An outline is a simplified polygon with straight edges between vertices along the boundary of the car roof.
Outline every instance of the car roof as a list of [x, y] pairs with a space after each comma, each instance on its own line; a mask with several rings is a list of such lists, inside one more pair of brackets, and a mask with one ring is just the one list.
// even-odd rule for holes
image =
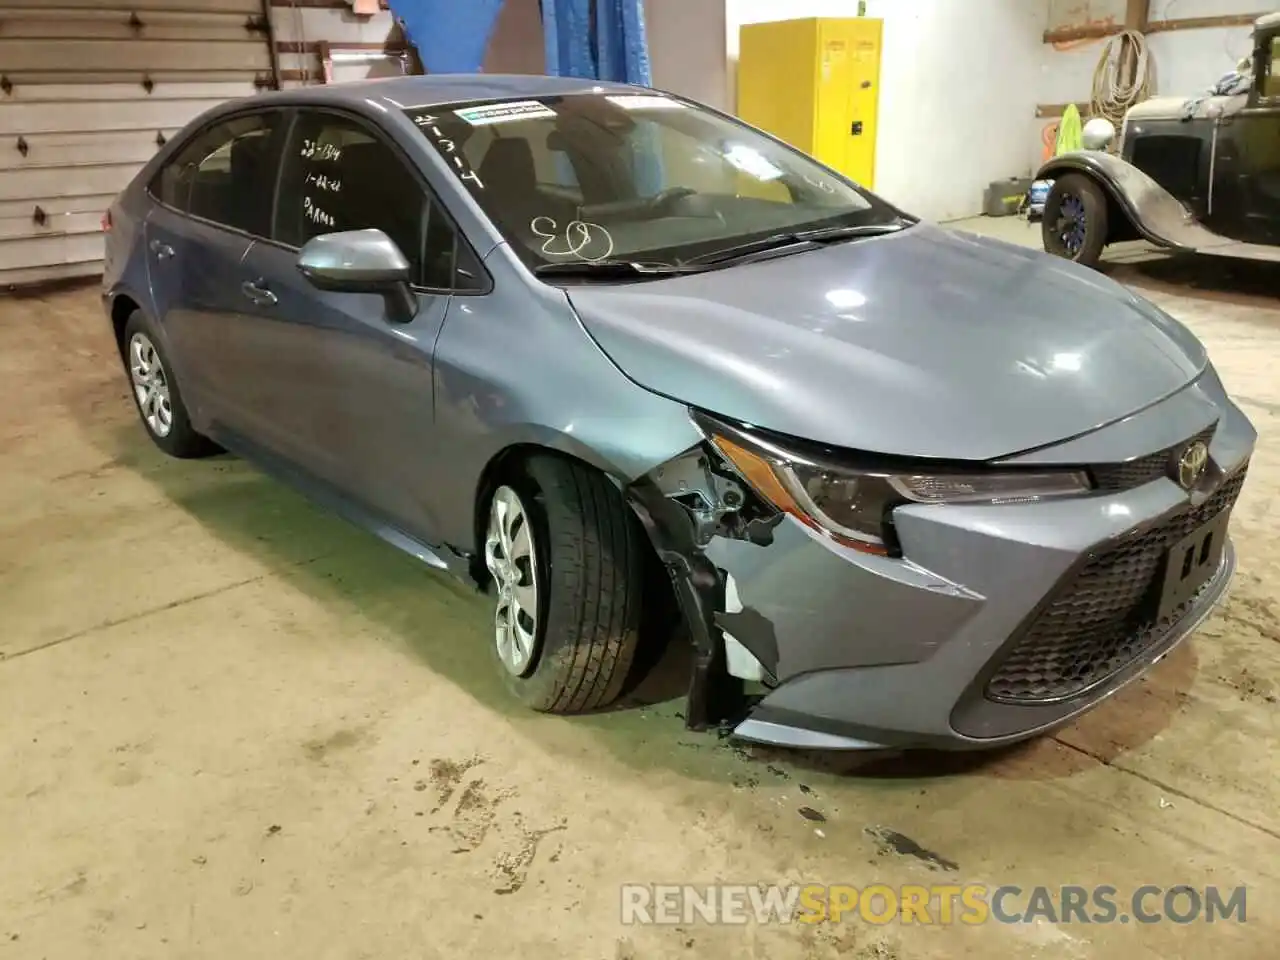
[[1280, 12], [1276, 12], [1261, 16], [1255, 21], [1254, 26], [1255, 31], [1267, 30], [1272, 27], [1280, 26]]
[[255, 102], [280, 101], [337, 105], [373, 104], [392, 108], [407, 109], [483, 100], [533, 98], [595, 92], [618, 92], [638, 89], [630, 85], [589, 79], [528, 75], [473, 74], [435, 74], [423, 76], [407, 76], [310, 86], [259, 95], [251, 99]]

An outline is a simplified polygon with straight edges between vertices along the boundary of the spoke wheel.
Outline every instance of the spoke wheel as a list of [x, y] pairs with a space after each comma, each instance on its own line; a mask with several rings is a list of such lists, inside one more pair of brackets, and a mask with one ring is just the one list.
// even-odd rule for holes
[[168, 436], [173, 426], [173, 411], [168, 380], [155, 345], [144, 332], [135, 332], [130, 339], [128, 350], [131, 381], [140, 412], [149, 430], [157, 437], [163, 438]]
[[1110, 232], [1108, 200], [1101, 186], [1091, 176], [1080, 173], [1069, 173], [1054, 182], [1046, 202], [1042, 224], [1042, 234], [1045, 251], [1083, 265], [1096, 266], [1100, 260]]
[[512, 488], [503, 485], [494, 493], [485, 544], [485, 563], [499, 591], [495, 613], [495, 645], [500, 662], [513, 676], [524, 677], [533, 671], [537, 664], [539, 623], [539, 582], [533, 525], [520, 497]]
[[1064, 249], [1074, 258], [1078, 256], [1084, 245], [1088, 223], [1086, 210], [1082, 198], [1070, 193], [1063, 198], [1056, 228]]

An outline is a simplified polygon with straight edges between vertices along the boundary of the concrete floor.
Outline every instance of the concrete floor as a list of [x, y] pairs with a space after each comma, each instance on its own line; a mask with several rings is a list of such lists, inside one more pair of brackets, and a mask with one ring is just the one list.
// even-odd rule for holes
[[[912, 757], [878, 763], [747, 750], [682, 730], [679, 701], [576, 720], [541, 717], [514, 708], [488, 666], [485, 603], [231, 459], [181, 463], [160, 456], [137, 424], [93, 289], [0, 304], [0, 958], [366, 958], [523, 956], [532, 960], [663, 960], [667, 958], [1138, 958], [1274, 956], [1280, 871], [1279, 621], [1280, 548], [1274, 537], [1280, 482], [1280, 301], [1259, 295], [1275, 277], [1195, 262], [1125, 267], [1118, 274], [1195, 328], [1261, 432], [1261, 444], [1233, 525], [1241, 566], [1232, 597], [1198, 634], [1142, 681], [1059, 734], [993, 757]], [[1109, 884], [1126, 892], [1143, 884], [1249, 885], [1247, 924], [939, 927], [863, 925], [622, 927], [618, 887], [625, 882], [714, 882]], [[877, 840], [874, 830], [894, 830], [957, 865], [944, 870]], [[826, 816], [819, 825], [797, 812], [804, 805]]]

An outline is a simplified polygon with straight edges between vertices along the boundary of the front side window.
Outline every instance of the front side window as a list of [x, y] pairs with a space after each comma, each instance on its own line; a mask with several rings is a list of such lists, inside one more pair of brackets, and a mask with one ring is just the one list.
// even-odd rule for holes
[[298, 248], [317, 235], [352, 230], [379, 228], [395, 242], [410, 263], [414, 283], [431, 288], [475, 288], [479, 267], [468, 259], [449, 217], [427, 194], [415, 174], [393, 148], [358, 121], [335, 113], [305, 112], [300, 114], [286, 145], [276, 208], [275, 240]]
[[805, 155], [781, 145], [742, 124], [679, 100], [651, 93], [619, 95], [588, 93], [557, 97], [413, 108], [405, 111], [529, 266], [578, 260], [624, 259], [675, 264], [728, 246], [779, 233], [895, 222], [899, 214], [871, 194], [857, 189]]
[[272, 135], [279, 127], [280, 113], [259, 113], [236, 117], [214, 125], [199, 133], [161, 169], [151, 187], [152, 194], [163, 203], [193, 216], [255, 235], [265, 236], [268, 232], [270, 207], [276, 167], [271, 154]]

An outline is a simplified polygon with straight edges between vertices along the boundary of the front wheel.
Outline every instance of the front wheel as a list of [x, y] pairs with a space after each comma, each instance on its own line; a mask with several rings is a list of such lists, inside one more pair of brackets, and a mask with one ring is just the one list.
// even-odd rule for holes
[[542, 712], [579, 713], [603, 708], [620, 696], [639, 646], [643, 558], [641, 532], [617, 488], [603, 475], [582, 464], [553, 456], [538, 456], [494, 491], [490, 504], [483, 556], [497, 592], [492, 649], [508, 688], [527, 705]]
[[1100, 260], [1108, 235], [1108, 203], [1102, 188], [1090, 177], [1080, 174], [1068, 174], [1055, 181], [1045, 204], [1042, 223], [1043, 244], [1046, 252], [1089, 266], [1095, 266]]

